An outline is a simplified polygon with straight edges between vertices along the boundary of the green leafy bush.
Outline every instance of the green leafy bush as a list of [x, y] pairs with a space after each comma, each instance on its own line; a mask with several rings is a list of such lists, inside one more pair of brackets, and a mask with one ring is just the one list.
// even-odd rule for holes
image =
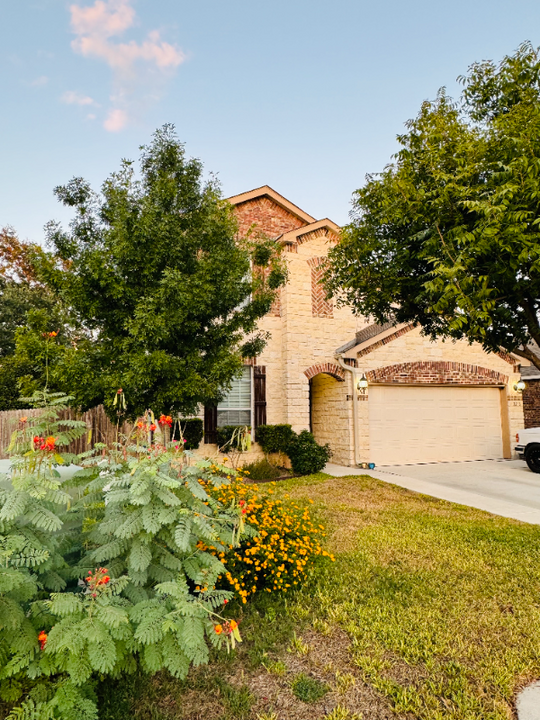
[[290, 424], [278, 424], [276, 425], [262, 425], [257, 428], [256, 433], [256, 439], [262, 449], [266, 453], [283, 453], [287, 454], [289, 444], [294, 436], [294, 432]]
[[250, 446], [251, 438], [250, 434], [251, 430], [250, 426], [236, 425], [229, 425], [217, 428], [217, 444], [220, 449], [225, 452], [231, 449], [242, 451], [248, 450]]
[[[188, 418], [176, 422], [173, 430], [172, 437], [173, 440], [180, 440], [182, 437], [185, 441], [184, 446], [185, 450], [195, 450], [199, 447], [204, 435], [204, 431], [203, 420], [200, 418]], [[179, 422], [180, 427], [177, 426]]]
[[0, 697], [8, 703], [20, 703], [13, 717], [57, 718], [61, 720], [95, 720], [97, 713], [93, 689], [97, 678], [141, 671], [152, 673], [165, 669], [177, 677], [185, 677], [191, 666], [207, 662], [210, 646], [240, 641], [237, 625], [217, 613], [233, 593], [217, 589], [215, 584], [226, 568], [215, 555], [202, 548], [208, 543], [220, 550], [237, 546], [244, 522], [238, 506], [225, 505], [206, 491], [229, 484], [230, 470], [205, 461], [189, 466], [182, 448], [146, 445], [147, 432], [143, 422], [134, 439], [110, 448], [100, 445], [76, 460], [85, 467], [69, 481], [63, 481], [57, 468], [76, 459], [59, 450], [86, 430], [85, 423], [57, 418], [67, 399], [38, 397], [39, 402], [52, 401], [38, 417], [23, 418], [11, 441], [13, 472], [0, 489]]
[[306, 475], [320, 472], [324, 467], [331, 457], [332, 453], [328, 444], [322, 445], [317, 443], [312, 433], [305, 430], [296, 435], [296, 433], [291, 440], [288, 447], [287, 453], [290, 459], [294, 474], [299, 475]]
[[275, 480], [283, 474], [283, 471], [281, 470], [264, 458], [264, 459], [247, 464], [242, 467], [242, 472], [248, 475], [249, 479], [255, 481], [264, 481]]

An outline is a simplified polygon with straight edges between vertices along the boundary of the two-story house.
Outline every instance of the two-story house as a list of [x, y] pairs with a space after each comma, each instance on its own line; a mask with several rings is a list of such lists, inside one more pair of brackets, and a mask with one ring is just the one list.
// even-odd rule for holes
[[319, 442], [331, 444], [334, 462], [350, 466], [363, 462], [390, 464], [511, 457], [511, 439], [523, 424], [522, 396], [513, 388], [520, 376], [519, 359], [505, 354], [487, 354], [480, 345], [463, 341], [430, 341], [413, 325], [379, 326], [326, 299], [320, 282], [324, 260], [330, 248], [339, 241], [340, 228], [329, 219], [318, 220], [267, 186], [229, 198], [237, 213], [241, 234], [253, 227], [283, 244], [290, 277], [269, 314], [261, 321], [261, 328], [270, 332], [270, 338], [262, 355], [244, 369], [243, 377], [235, 381], [231, 392], [216, 410], [207, 409], [205, 416], [206, 445], [199, 450], [208, 455], [216, 425], [247, 424], [256, 429], [259, 424], [290, 423], [296, 431], [310, 428]]

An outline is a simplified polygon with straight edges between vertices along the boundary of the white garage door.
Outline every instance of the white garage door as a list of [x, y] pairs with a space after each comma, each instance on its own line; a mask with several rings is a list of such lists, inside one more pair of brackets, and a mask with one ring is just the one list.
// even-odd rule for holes
[[502, 457], [502, 438], [500, 400], [500, 390], [496, 388], [377, 386], [371, 386], [369, 390], [370, 460], [380, 465], [426, 462], [491, 459]]

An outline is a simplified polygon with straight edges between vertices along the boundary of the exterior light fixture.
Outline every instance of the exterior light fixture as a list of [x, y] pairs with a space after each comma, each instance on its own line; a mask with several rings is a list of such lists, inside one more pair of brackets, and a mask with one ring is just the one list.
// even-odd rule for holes
[[360, 393], [365, 394], [367, 390], [368, 386], [368, 382], [366, 377], [363, 373], [360, 379], [359, 379], [357, 384], [357, 388]]
[[522, 393], [526, 387], [526, 383], [522, 380], [521, 380], [516, 383], [513, 386], [514, 391]]

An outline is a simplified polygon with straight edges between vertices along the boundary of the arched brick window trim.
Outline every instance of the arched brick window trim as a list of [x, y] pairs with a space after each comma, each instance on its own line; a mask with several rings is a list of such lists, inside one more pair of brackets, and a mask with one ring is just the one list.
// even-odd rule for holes
[[406, 384], [416, 383], [425, 384], [474, 385], [506, 385], [509, 379], [507, 375], [480, 366], [454, 362], [436, 361], [425, 361], [390, 365], [367, 372], [366, 376], [369, 383]]
[[308, 379], [311, 379], [318, 374], [323, 373], [330, 375], [340, 382], [345, 380], [345, 375], [344, 370], [337, 365], [332, 363], [320, 363], [312, 366], [303, 372]]

